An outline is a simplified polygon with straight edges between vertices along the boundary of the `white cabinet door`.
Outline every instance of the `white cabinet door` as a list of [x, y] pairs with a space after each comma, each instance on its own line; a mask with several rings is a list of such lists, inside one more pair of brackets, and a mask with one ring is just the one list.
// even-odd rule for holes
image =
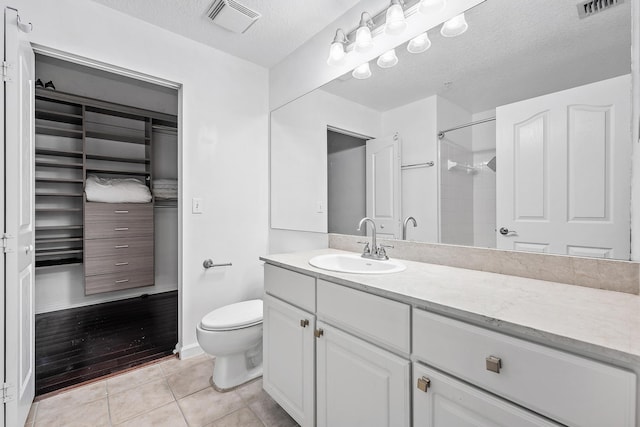
[[379, 427], [401, 427], [410, 425], [410, 365], [409, 361], [365, 342], [319, 321], [316, 329], [323, 334], [317, 338], [317, 426], [322, 427], [349, 427], [356, 426]]
[[[417, 363], [413, 364], [413, 407], [414, 427], [514, 427], [558, 427], [559, 425], [501, 399]], [[421, 380], [423, 389], [417, 387]], [[429, 387], [423, 391], [427, 382]]]
[[314, 369], [314, 338], [315, 316], [281, 301], [269, 295], [264, 295], [263, 335], [263, 386], [266, 392], [278, 403], [303, 427], [314, 425], [314, 406], [315, 392]]

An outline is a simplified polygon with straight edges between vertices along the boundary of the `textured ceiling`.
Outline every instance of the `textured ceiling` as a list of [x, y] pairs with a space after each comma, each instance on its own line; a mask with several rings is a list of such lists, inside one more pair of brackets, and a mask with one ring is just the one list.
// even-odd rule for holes
[[538, 0], [532, 1], [488, 0], [466, 13], [469, 30], [460, 37], [446, 39], [441, 36], [438, 28], [428, 32], [433, 46], [422, 54], [408, 54], [404, 45], [397, 49], [400, 64], [390, 69], [379, 69], [373, 60], [371, 64], [373, 76], [367, 80], [337, 79], [322, 88], [327, 91], [381, 111], [385, 111], [436, 94], [440, 94], [471, 112], [478, 112], [516, 101], [624, 74], [630, 73], [631, 19], [631, 2], [625, 2], [618, 6], [582, 20], [577, 17], [576, 0]]
[[241, 4], [261, 14], [261, 18], [243, 34], [233, 33], [212, 23], [205, 15], [214, 0], [93, 0], [102, 4], [160, 27], [268, 68], [276, 64], [318, 32], [356, 4], [359, 0], [238, 0]]

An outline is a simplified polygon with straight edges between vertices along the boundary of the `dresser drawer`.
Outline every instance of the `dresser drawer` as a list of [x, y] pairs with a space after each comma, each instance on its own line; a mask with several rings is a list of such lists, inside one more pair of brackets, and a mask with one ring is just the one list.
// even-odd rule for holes
[[317, 291], [317, 309], [318, 317], [329, 320], [336, 325], [369, 339], [396, 349], [403, 353], [410, 354], [410, 306], [405, 304], [345, 287], [322, 280], [318, 280]]
[[90, 276], [85, 277], [85, 294], [88, 295], [100, 293], [154, 285], [154, 273], [153, 264], [151, 263], [142, 268], [132, 271]]
[[147, 220], [131, 220], [127, 221], [123, 220], [105, 221], [91, 223], [85, 221], [85, 239], [114, 238], [127, 238], [148, 235], [152, 235], [154, 231], [154, 226], [152, 218]]
[[115, 217], [127, 220], [147, 220], [153, 217], [153, 207], [151, 203], [109, 203], [85, 202], [85, 222], [113, 221]]
[[[636, 377], [634, 373], [588, 359], [512, 337], [422, 310], [413, 310], [413, 354], [425, 363], [503, 397], [564, 424], [585, 427], [608, 426], [635, 427]], [[499, 360], [500, 369], [496, 369]]]
[[111, 255], [98, 258], [87, 258], [84, 263], [85, 269], [85, 276], [100, 275], [100, 274], [133, 272], [138, 270], [147, 268], [149, 265], [153, 268], [154, 259], [152, 255], [142, 256], [133, 256]]
[[94, 239], [86, 240], [84, 244], [84, 250], [85, 258], [91, 258], [115, 255], [128, 257], [131, 256], [153, 256], [154, 248], [154, 243], [153, 236], [149, 235], [132, 238]]
[[282, 268], [267, 264], [265, 264], [264, 279], [265, 292], [281, 299], [310, 312], [314, 313], [316, 308], [315, 291], [315, 278], [298, 273]]

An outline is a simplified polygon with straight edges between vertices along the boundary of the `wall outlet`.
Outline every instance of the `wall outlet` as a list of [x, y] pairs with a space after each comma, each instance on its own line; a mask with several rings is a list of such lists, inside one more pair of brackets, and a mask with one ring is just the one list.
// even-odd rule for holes
[[192, 197], [192, 213], [195, 214], [202, 214], [204, 211], [203, 203], [203, 199], [198, 197], [194, 197], [193, 199]]

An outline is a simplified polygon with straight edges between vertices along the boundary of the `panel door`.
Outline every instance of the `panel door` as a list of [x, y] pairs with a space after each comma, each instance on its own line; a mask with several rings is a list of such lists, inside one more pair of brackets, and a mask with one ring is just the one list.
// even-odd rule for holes
[[6, 274], [5, 291], [6, 295], [5, 320], [6, 324], [5, 361], [6, 381], [9, 385], [10, 400], [5, 406], [7, 425], [24, 425], [35, 393], [34, 348], [34, 235], [34, 107], [35, 57], [25, 34], [18, 29], [18, 17], [15, 10], [7, 8], [5, 12], [5, 59], [9, 64], [8, 80], [5, 84], [5, 154], [5, 204], [6, 233], [10, 236], [5, 257]]
[[341, 331], [322, 322], [318, 322], [317, 330], [323, 333], [316, 341], [317, 353], [317, 426], [322, 427], [355, 426], [380, 427], [408, 427], [410, 423], [410, 414], [409, 361]]
[[378, 236], [391, 239], [401, 238], [401, 141], [399, 135], [395, 134], [391, 137], [368, 140], [366, 144], [366, 215], [376, 221]]
[[263, 335], [263, 388], [276, 401], [303, 427], [314, 426], [315, 376], [314, 378], [315, 346], [313, 333], [315, 325], [315, 316], [281, 301], [269, 295], [264, 295]]
[[[523, 427], [558, 427], [561, 426], [535, 414], [460, 381], [418, 363], [413, 363], [413, 407], [414, 427]], [[418, 388], [419, 381], [422, 381], [422, 389]], [[425, 381], [428, 381], [428, 388], [425, 389]]]
[[497, 240], [499, 248], [606, 258], [628, 258], [630, 247], [630, 214], [629, 204], [631, 168], [630, 103], [630, 76], [623, 76], [503, 106], [497, 109], [497, 152], [499, 166], [496, 172], [497, 186]]

